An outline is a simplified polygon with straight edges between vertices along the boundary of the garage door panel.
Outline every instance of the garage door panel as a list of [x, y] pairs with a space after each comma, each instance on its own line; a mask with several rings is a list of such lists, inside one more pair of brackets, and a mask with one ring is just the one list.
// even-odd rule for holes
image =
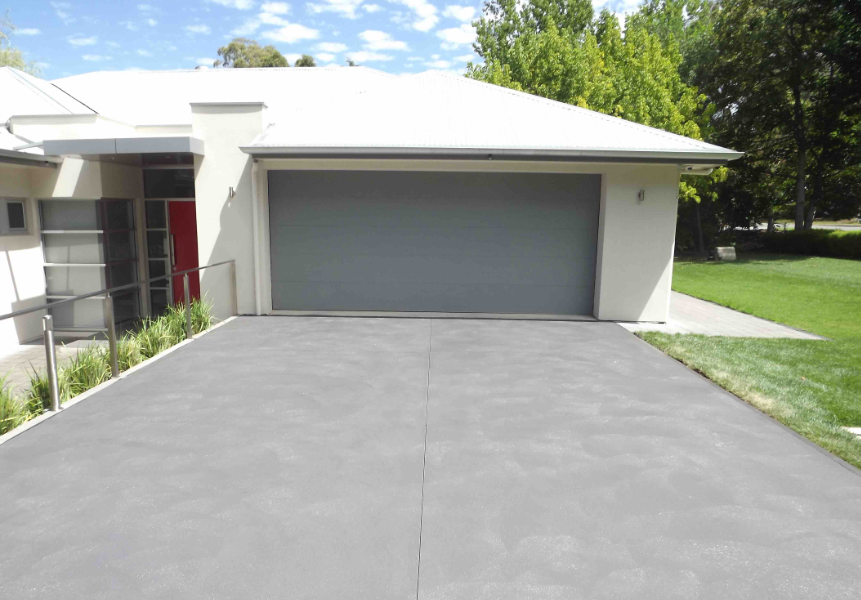
[[596, 254], [600, 175], [485, 173], [270, 171], [269, 176], [270, 227], [273, 307], [277, 309], [312, 310], [374, 310], [530, 313], [551, 314], [591, 314]]
[[[317, 172], [270, 171], [270, 193], [289, 194], [292, 201], [271, 207], [273, 222], [309, 225], [339, 225], [348, 223], [363, 227], [448, 227], [452, 225], [467, 227], [542, 228], [576, 228], [587, 222], [597, 222], [598, 204], [594, 201], [600, 190], [599, 176], [536, 174], [515, 174], [380, 172], [339, 172], [328, 175]], [[577, 179], [576, 188], [571, 187], [572, 178]]]
[[[373, 247], [376, 253], [385, 255], [402, 254], [406, 248], [417, 254], [435, 253], [439, 255], [461, 256], [467, 253], [484, 256], [516, 256], [589, 258], [594, 257], [597, 232], [590, 228], [568, 229], [437, 228], [392, 228], [372, 227], [359, 229], [354, 226], [276, 226], [272, 251], [287, 258], [294, 254], [317, 253], [322, 249], [331, 254], [359, 254]], [[578, 243], [579, 237], [590, 241], [587, 245]]]
[[[289, 296], [300, 306], [307, 307], [299, 310], [342, 311], [347, 310], [372, 311], [465, 312], [552, 314], [582, 315], [590, 313], [592, 304], [586, 297], [592, 286], [546, 286], [537, 290], [535, 286], [525, 285], [454, 285], [395, 283], [388, 284], [368, 283], [337, 283], [309, 282], [296, 289], [288, 282], [273, 282], [273, 296]], [[482, 310], [463, 310], [463, 306], [482, 305]], [[524, 311], [523, 306], [528, 306], [530, 310]]]
[[357, 274], [361, 274], [361, 281], [380, 282], [479, 284], [563, 285], [575, 284], [590, 276], [592, 270], [581, 261], [572, 264], [566, 261], [534, 259], [520, 256], [505, 257], [468, 255], [460, 257], [415, 255], [395, 256], [376, 254], [339, 255], [326, 253], [296, 255], [282, 267], [274, 281], [280, 281], [300, 283], [304, 281], [325, 282], [357, 282]]

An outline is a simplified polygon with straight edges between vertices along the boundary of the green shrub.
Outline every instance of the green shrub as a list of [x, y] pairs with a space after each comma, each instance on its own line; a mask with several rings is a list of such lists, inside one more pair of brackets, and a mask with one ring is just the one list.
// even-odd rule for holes
[[861, 259], [861, 231], [817, 230], [809, 230], [800, 232], [791, 231], [785, 232], [764, 233], [761, 238], [764, 250], [772, 252], [842, 258]]
[[107, 348], [93, 344], [89, 346], [79, 349], [75, 356], [59, 369], [59, 380], [68, 386], [69, 397], [73, 397], [90, 389], [111, 378], [111, 373], [109, 352]]
[[[154, 319], [144, 319], [137, 331], [126, 333], [118, 342], [118, 367], [124, 371], [186, 339], [186, 319], [183, 305], [170, 306], [164, 314]], [[109, 350], [103, 346], [93, 344], [78, 350], [77, 354], [58, 368], [58, 381], [61, 404], [109, 379], [111, 375]], [[26, 395], [17, 399], [5, 383], [0, 377], [0, 435], [41, 414], [51, 407], [50, 388], [46, 373], [33, 370], [30, 375], [30, 385]], [[212, 305], [204, 300], [195, 300], [192, 304], [192, 327], [195, 334], [211, 328], [214, 319], [211, 314]]]
[[17, 397], [13, 394], [13, 390], [6, 384], [5, 377], [0, 377], [0, 435], [1, 435], [17, 427], [32, 418], [26, 399]]

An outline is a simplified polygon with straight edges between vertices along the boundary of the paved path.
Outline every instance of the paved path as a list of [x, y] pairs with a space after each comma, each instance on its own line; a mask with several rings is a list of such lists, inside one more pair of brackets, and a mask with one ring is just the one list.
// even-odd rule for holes
[[[19, 394], [24, 394], [30, 388], [30, 377], [34, 372], [44, 374], [46, 370], [46, 354], [44, 344], [22, 344], [4, 354], [0, 355], [0, 377], [5, 377], [5, 384]], [[64, 343], [59, 340], [56, 344], [56, 354], [59, 365], [75, 357], [79, 349], [94, 344], [106, 345], [107, 341], [97, 341], [92, 340], [77, 340]]]
[[670, 315], [668, 323], [619, 323], [626, 329], [633, 332], [640, 331], [654, 331], [673, 334], [699, 334], [711, 336], [806, 339], [811, 340], [822, 340], [826, 338], [743, 313], [709, 302], [676, 292], [671, 292]]
[[861, 596], [861, 475], [611, 323], [262, 317], [236, 319], [0, 446], [0, 599], [137, 598], [502, 599], [655, 598], [855, 599]]

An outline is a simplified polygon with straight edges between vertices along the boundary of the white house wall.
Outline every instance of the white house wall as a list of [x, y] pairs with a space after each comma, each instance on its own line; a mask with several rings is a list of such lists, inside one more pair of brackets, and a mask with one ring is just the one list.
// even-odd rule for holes
[[[204, 265], [232, 259], [236, 261], [238, 306], [240, 314], [254, 314], [258, 313], [256, 288], [259, 282], [255, 278], [255, 251], [253, 243], [252, 158], [238, 149], [262, 132], [264, 106], [260, 103], [246, 104], [192, 104], [193, 135], [205, 141], [205, 156], [195, 156], [195, 184], [199, 264]], [[215, 317], [224, 318], [232, 314], [230, 270], [227, 266], [204, 270], [200, 279], [202, 294], [213, 304]], [[234, 195], [229, 195], [232, 187]]]
[[[7, 165], [0, 164], [0, 197], [23, 198], [27, 200], [28, 235], [0, 235], [0, 314], [45, 303], [45, 283], [38, 210], [38, 200], [51, 198], [78, 199], [115, 198], [138, 199], [143, 197], [141, 171], [138, 167], [67, 158], [56, 169]], [[38, 312], [11, 320], [0, 321], [0, 351], [41, 335], [41, 319], [44, 313]], [[138, 226], [138, 248], [142, 249], [140, 220]]]

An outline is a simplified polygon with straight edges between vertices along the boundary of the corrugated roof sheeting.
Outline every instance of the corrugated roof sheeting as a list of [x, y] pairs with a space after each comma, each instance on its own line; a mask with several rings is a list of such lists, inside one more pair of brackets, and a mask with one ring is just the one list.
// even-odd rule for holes
[[54, 80], [54, 84], [93, 107], [100, 114], [135, 125], [191, 124], [191, 102], [238, 102], [259, 101], [267, 103], [269, 119], [287, 119], [286, 114], [345, 95], [350, 95], [369, 89], [395, 77], [379, 71], [363, 67], [343, 68], [203, 69], [199, 70], [95, 72]]
[[248, 146], [247, 151], [283, 148], [299, 149], [306, 148], [473, 149], [530, 150], [612, 153], [655, 153], [726, 156], [725, 160], [736, 158], [741, 154], [706, 143], [588, 110], [437, 71], [387, 81], [378, 88], [333, 102], [309, 107], [286, 122], [271, 126]]
[[1, 67], [0, 72], [0, 124], [5, 123], [11, 116], [18, 115], [79, 114], [93, 114], [92, 110], [51, 83], [10, 67]]

